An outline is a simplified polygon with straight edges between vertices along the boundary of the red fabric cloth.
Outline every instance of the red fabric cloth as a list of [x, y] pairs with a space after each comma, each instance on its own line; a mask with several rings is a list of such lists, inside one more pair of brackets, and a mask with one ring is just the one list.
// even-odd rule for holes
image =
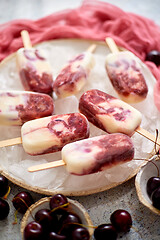
[[[30, 37], [33, 44], [46, 40], [64, 38], [79, 38], [99, 40], [103, 40], [108, 36], [112, 37], [118, 45], [126, 48], [136, 54], [141, 60], [145, 60], [146, 53], [154, 49], [159, 50], [160, 52], [160, 27], [158, 26], [151, 20], [132, 13], [128, 13], [113, 5], [95, 0], [84, 0], [81, 7], [74, 9], [70, 9], [59, 12], [37, 20], [16, 20], [0, 25], [0, 60], [1, 60], [22, 46], [22, 41], [20, 35], [21, 30], [25, 29], [29, 31]], [[160, 68], [158, 69], [155, 64], [148, 62], [146, 63], [158, 81], [160, 87]]]

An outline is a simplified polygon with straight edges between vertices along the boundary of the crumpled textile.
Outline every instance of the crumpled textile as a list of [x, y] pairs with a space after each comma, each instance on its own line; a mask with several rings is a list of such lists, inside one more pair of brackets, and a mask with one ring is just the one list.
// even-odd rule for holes
[[[22, 41], [20, 35], [21, 30], [25, 29], [29, 32], [32, 43], [33, 44], [47, 40], [65, 38], [79, 38], [97, 40], [103, 40], [108, 36], [112, 37], [118, 45], [126, 48], [136, 54], [143, 62], [147, 53], [152, 50], [160, 50], [160, 27], [151, 20], [133, 13], [124, 12], [123, 10], [111, 4], [95, 0], [84, 0], [81, 6], [75, 9], [69, 9], [55, 13], [37, 20], [27, 20], [23, 19], [19, 20], [14, 20], [10, 22], [0, 25], [0, 60], [1, 60], [22, 46]], [[149, 62], [145, 62], [150, 69], [157, 80], [158, 87], [160, 90], [160, 66], [159, 68], [153, 63]]]

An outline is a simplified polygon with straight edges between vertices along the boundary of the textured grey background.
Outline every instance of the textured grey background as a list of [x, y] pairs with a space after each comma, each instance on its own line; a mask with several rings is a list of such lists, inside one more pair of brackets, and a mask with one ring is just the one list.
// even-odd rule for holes
[[[128, 240], [156, 240], [160, 239], [160, 217], [152, 213], [140, 203], [137, 197], [134, 184], [134, 178], [127, 182], [113, 189], [101, 193], [80, 197], [71, 197], [77, 200], [85, 206], [95, 226], [104, 223], [108, 223], [110, 215], [114, 210], [121, 208], [128, 210], [132, 214], [134, 228], [127, 234], [118, 237], [119, 239]], [[25, 18], [28, 19], [37, 19], [57, 11], [68, 8], [78, 7], [82, 1], [78, 0], [26, 0], [0, 0], [0, 24], [15, 19]], [[153, 19], [158, 24], [160, 24], [160, 0], [114, 0], [110, 1], [106, 1], [107, 2], [111, 3], [121, 8], [126, 11], [135, 13]], [[8, 201], [11, 209], [9, 216], [5, 221], [0, 221], [0, 240], [21, 240], [20, 231], [20, 223], [22, 215], [18, 214], [18, 224], [13, 226], [14, 218], [14, 210], [11, 202], [14, 195], [20, 191], [22, 191], [22, 189], [10, 182], [11, 190]], [[31, 192], [32, 196], [34, 197], [35, 201], [44, 196]]]

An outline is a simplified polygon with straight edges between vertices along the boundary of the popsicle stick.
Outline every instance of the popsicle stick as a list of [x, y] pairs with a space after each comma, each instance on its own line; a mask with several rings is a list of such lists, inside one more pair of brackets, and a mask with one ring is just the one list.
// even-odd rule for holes
[[32, 43], [31, 45], [30, 37], [28, 31], [24, 30], [22, 32], [21, 30], [21, 35], [24, 47], [25, 48], [32, 48]]
[[3, 147], [15, 145], [21, 144], [22, 142], [22, 138], [20, 137], [16, 138], [6, 140], [0, 141], [0, 148]]
[[148, 131], [144, 129], [139, 126], [135, 131], [136, 132], [143, 136], [149, 140], [155, 143], [156, 141], [156, 144], [160, 146], [160, 139], [159, 138], [155, 139], [157, 138], [152, 134], [148, 132]]
[[29, 167], [28, 170], [30, 172], [34, 172], [48, 169], [52, 168], [66, 165], [64, 161], [62, 160], [57, 160], [59, 161], [55, 161], [47, 163], [37, 165]]
[[87, 50], [87, 52], [89, 52], [93, 53], [95, 50], [97, 46], [95, 45], [97, 44], [92, 44], [92, 46], [91, 44]]
[[109, 37], [108, 36], [105, 40], [108, 46], [112, 53], [118, 53], [119, 51], [119, 50], [113, 39]]

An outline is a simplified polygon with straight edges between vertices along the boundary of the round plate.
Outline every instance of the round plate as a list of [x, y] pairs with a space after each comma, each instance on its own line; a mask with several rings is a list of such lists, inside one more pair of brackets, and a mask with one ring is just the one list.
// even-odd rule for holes
[[[137, 160], [133, 160], [129, 162], [98, 173], [84, 176], [75, 176], [68, 173], [64, 166], [39, 172], [30, 173], [26, 170], [30, 166], [61, 159], [61, 155], [60, 152], [38, 156], [31, 156], [25, 153], [21, 145], [17, 145], [0, 149], [0, 166], [2, 174], [6, 176], [10, 180], [16, 184], [33, 191], [48, 195], [52, 195], [59, 192], [69, 196], [77, 196], [90, 194], [106, 190], [114, 187], [126, 181], [135, 175], [138, 171], [143, 161]], [[63, 39], [40, 43], [37, 47], [45, 50], [46, 55], [50, 62], [53, 70], [53, 76], [55, 77], [66, 62], [78, 54], [85, 51], [92, 43], [96, 43], [97, 47], [94, 54], [96, 63], [90, 74], [86, 85], [76, 96], [72, 96], [61, 100], [55, 100], [55, 113], [60, 114], [78, 111], [78, 100], [82, 93], [89, 89], [94, 88], [104, 91], [116, 97], [118, 97], [112, 86], [107, 76], [104, 65], [106, 55], [110, 52], [105, 43], [85, 40], [71, 39]], [[141, 126], [155, 135], [155, 129], [160, 129], [160, 114], [154, 105], [153, 96], [153, 89], [156, 81], [146, 66], [142, 63], [140, 63], [149, 89], [148, 97], [142, 102], [132, 105], [143, 113], [143, 117]], [[15, 54], [13, 54], [0, 63], [0, 85], [2, 90], [23, 90], [23, 88], [16, 67], [16, 61]], [[135, 147], [135, 158], [141, 159], [144, 158], [149, 158], [155, 144], [135, 133], [132, 137]], [[3, 140], [20, 136], [20, 127], [6, 126], [0, 126], [0, 140]], [[106, 133], [90, 124], [91, 136], [106, 134]]]

